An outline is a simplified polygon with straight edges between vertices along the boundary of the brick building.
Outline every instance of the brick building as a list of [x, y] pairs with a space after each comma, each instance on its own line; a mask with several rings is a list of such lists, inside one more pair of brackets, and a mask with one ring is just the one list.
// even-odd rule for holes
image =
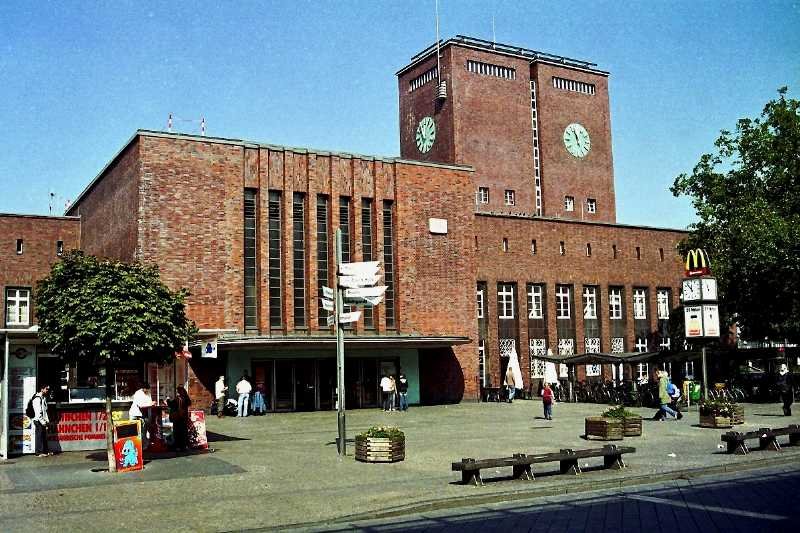
[[[499, 387], [512, 347], [520, 358], [525, 388], [534, 387], [543, 376], [547, 354], [650, 351], [669, 347], [668, 317], [678, 303], [681, 264], [675, 249], [683, 231], [617, 224], [611, 144], [608, 74], [589, 62], [459, 36], [423, 51], [398, 73], [401, 157], [383, 158], [276, 146], [247, 141], [139, 130], [80, 195], [64, 217], [0, 216], [3, 253], [0, 270], [6, 310], [18, 302], [7, 291], [32, 287], [56, 258], [56, 242], [100, 256], [158, 264], [168, 286], [189, 288], [188, 314], [199, 325], [201, 342], [216, 340], [217, 358], [202, 357], [197, 348], [184, 377], [198, 405], [209, 403], [214, 381], [223, 373], [232, 386], [245, 371], [264, 386], [270, 411], [334, 408], [335, 339], [319, 300], [322, 285], [331, 286], [335, 274], [333, 235], [342, 228], [344, 261], [381, 261], [387, 299], [346, 330], [347, 407], [378, 406], [380, 374], [402, 370], [411, 378], [410, 402], [437, 403], [478, 399], [482, 387]], [[579, 368], [578, 378], [620, 378], [623, 369], [609, 365]], [[16, 239], [23, 239], [25, 267], [14, 254]], [[648, 372], [643, 366], [625, 371], [629, 377]]]

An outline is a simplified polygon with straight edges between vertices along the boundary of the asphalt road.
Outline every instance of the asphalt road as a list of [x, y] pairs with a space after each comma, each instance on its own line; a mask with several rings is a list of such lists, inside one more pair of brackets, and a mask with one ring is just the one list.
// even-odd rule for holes
[[313, 531], [426, 532], [530, 532], [637, 531], [678, 533], [689, 532], [779, 532], [800, 530], [800, 464], [731, 474], [687, 479], [615, 491], [602, 491], [518, 501], [507, 503], [450, 509], [422, 514], [348, 523], [326, 528], [318, 528]]

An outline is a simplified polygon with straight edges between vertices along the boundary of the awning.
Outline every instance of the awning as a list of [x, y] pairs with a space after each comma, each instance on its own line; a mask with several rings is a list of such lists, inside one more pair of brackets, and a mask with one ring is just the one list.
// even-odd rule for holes
[[636, 363], [645, 362], [663, 355], [664, 352], [630, 352], [626, 353], [584, 353], [566, 356], [555, 356], [551, 355], [543, 356], [538, 356], [535, 358], [551, 362], [570, 365], [575, 364], [603, 364]]

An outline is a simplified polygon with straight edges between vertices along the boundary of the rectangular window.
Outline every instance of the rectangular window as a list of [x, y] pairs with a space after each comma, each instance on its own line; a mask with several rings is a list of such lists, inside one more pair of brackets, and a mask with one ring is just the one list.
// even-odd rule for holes
[[[341, 255], [343, 263], [348, 263], [352, 261], [351, 254], [351, 234], [350, 211], [350, 197], [340, 197], [339, 208], [339, 227], [341, 231]], [[342, 312], [352, 312], [351, 306], [343, 305]], [[345, 329], [353, 329], [353, 323], [347, 323], [342, 326]]]
[[516, 72], [514, 68], [501, 66], [473, 60], [467, 60], [466, 68], [469, 72], [484, 75], [502, 78], [512, 80], [516, 79]]
[[622, 288], [618, 287], [611, 287], [609, 290], [609, 319], [614, 320], [622, 320], [623, 316], [622, 311]]
[[56, 255], [58, 256], [62, 256], [63, 254], [64, 248], [64, 244], [62, 240], [58, 240], [56, 243]]
[[244, 194], [244, 318], [246, 330], [258, 330], [257, 314], [258, 308], [257, 275], [256, 229], [257, 193], [255, 189], [245, 189]]
[[515, 204], [515, 191], [513, 190], [505, 190], [505, 205], [510, 206], [514, 206]]
[[588, 199], [587, 200], [587, 212], [591, 214], [595, 214], [597, 210], [596, 201], [595, 199], [590, 198]]
[[268, 264], [270, 328], [281, 328], [283, 324], [282, 319], [282, 251], [281, 238], [282, 224], [281, 193], [277, 191], [270, 191], [268, 199], [268, 243], [269, 255]]
[[297, 328], [305, 328], [307, 324], [306, 319], [306, 306], [305, 271], [306, 263], [305, 240], [305, 195], [301, 193], [294, 193], [292, 214], [293, 220], [293, 275], [294, 279], [293, 286], [294, 326]]
[[[373, 207], [373, 201], [369, 198], [362, 198], [361, 206], [362, 250], [362, 261], [373, 261], [373, 233], [372, 229]], [[364, 328], [371, 330], [375, 328], [373, 307], [367, 304], [362, 307], [362, 314], [364, 322]]]
[[583, 297], [584, 301], [584, 319], [597, 319], [597, 287], [584, 287]]
[[506, 284], [500, 283], [498, 286], [498, 303], [499, 319], [511, 320], [515, 318], [515, 303], [514, 284]]
[[409, 88], [408, 92], [411, 92], [417, 89], [431, 81], [438, 78], [438, 69], [436, 65], [430, 69], [422, 74], [410, 80], [409, 84]]
[[503, 238], [502, 241], [502, 248], [503, 252], [508, 252], [509, 248], [508, 238]]
[[594, 84], [553, 76], [552, 79], [552, 83], [553, 87], [562, 90], [581, 93], [589, 95], [594, 95], [596, 92], [596, 86]]
[[564, 207], [565, 211], [571, 212], [574, 211], [574, 197], [570, 196], [565, 196], [564, 201]]
[[528, 292], [528, 319], [541, 319], [544, 317], [543, 308], [543, 300], [544, 294], [543, 285], [530, 285]]
[[645, 320], [647, 317], [647, 301], [646, 294], [647, 290], [644, 288], [634, 288], [633, 296], [634, 312], [634, 320]]
[[531, 241], [531, 254], [534, 255], [537, 253], [537, 242], [535, 239]]
[[30, 323], [30, 290], [21, 288], [6, 288], [6, 326], [28, 326]]
[[564, 241], [560, 241], [559, 250], [560, 255], [563, 256], [566, 254], [565, 245]]
[[477, 302], [476, 300], [477, 310], [477, 319], [483, 319], [485, 315], [484, 316], [484, 311], [485, 293], [483, 288], [479, 286], [476, 293]]
[[556, 305], [557, 319], [567, 320], [571, 318], [570, 300], [571, 302], [570, 291], [571, 287], [566, 285], [558, 285], [556, 289]]
[[384, 246], [383, 250], [384, 270], [384, 283], [387, 287], [384, 296], [384, 306], [386, 317], [386, 325], [387, 329], [395, 329], [396, 320], [395, 299], [395, 286], [393, 244], [393, 203], [390, 201], [383, 201], [383, 236]]
[[659, 320], [668, 320], [670, 313], [670, 289], [657, 289], [657, 312]]
[[640, 247], [637, 246], [635, 249], [636, 257], [637, 260], [640, 260], [641, 258], [641, 252]]
[[316, 233], [317, 239], [317, 269], [318, 293], [318, 324], [320, 328], [328, 329], [327, 321], [328, 311], [324, 310], [320, 299], [323, 295], [322, 286], [329, 286], [329, 246], [328, 227], [329, 205], [329, 198], [324, 195], [317, 195], [316, 219], [317, 227]]
[[614, 243], [614, 245], [612, 245], [612, 255], [613, 259], [617, 259], [617, 247]]
[[23, 250], [24, 244], [23, 239], [17, 239], [16, 242], [16, 254], [18, 255], [22, 255], [24, 250], [24, 248]]
[[479, 187], [477, 194], [477, 203], [482, 204], [489, 204], [489, 189], [486, 187]]
[[592, 250], [591, 245], [592, 244], [588, 243], [586, 245], [586, 255], [587, 257], [591, 257], [592, 255]]
[[481, 339], [478, 344], [478, 371], [479, 375], [480, 383], [482, 387], [486, 385], [485, 361], [486, 357], [485, 352], [485, 341]]
[[663, 248], [659, 248], [659, 257], [661, 262], [665, 261], [664, 260], [664, 252]]

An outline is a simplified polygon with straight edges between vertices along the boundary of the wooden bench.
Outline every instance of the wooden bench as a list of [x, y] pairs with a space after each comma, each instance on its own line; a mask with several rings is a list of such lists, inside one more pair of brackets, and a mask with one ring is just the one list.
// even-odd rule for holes
[[530, 455], [521, 453], [517, 453], [510, 457], [486, 459], [463, 458], [461, 461], [452, 463], [452, 471], [460, 471], [462, 475], [462, 484], [472, 483], [478, 486], [484, 484], [480, 473], [481, 469], [512, 466], [512, 479], [534, 480], [534, 476], [530, 465], [552, 462], [559, 462], [559, 473], [577, 475], [583, 472], [578, 461], [589, 458], [603, 457], [603, 467], [619, 469], [626, 467], [621, 454], [636, 452], [634, 447], [619, 447], [615, 445], [606, 445], [600, 448], [580, 450], [562, 449], [556, 453]]
[[749, 454], [750, 450], [746, 443], [747, 440], [759, 439], [759, 448], [764, 450], [781, 451], [781, 446], [777, 439], [780, 436], [789, 436], [789, 445], [796, 445], [800, 444], [800, 426], [792, 424], [786, 427], [773, 429], [769, 428], [761, 428], [756, 431], [744, 432], [739, 432], [731, 431], [721, 435], [721, 440], [727, 444], [727, 452], [743, 455]]

